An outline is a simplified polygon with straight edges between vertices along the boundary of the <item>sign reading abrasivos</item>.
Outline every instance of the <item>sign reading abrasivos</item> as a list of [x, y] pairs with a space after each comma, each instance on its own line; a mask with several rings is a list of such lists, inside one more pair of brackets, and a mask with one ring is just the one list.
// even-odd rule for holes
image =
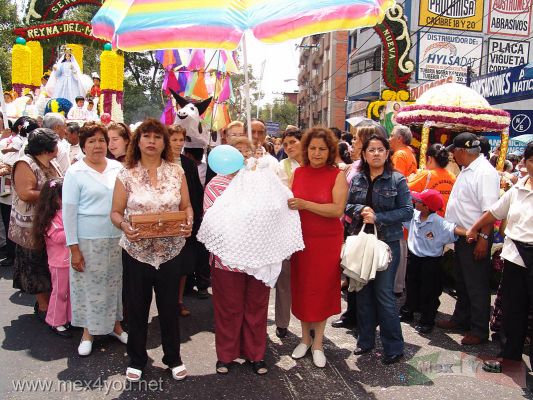
[[456, 77], [458, 83], [466, 83], [467, 67], [472, 67], [473, 72], [479, 74], [480, 70], [480, 60], [482, 56], [482, 38], [473, 36], [457, 35], [428, 32], [429, 33], [419, 33], [418, 48], [418, 60], [417, 79], [422, 80], [436, 80], [445, 78], [452, 75]]
[[492, 33], [502, 35], [506, 35], [526, 37], [529, 36], [532, 7], [532, 0], [491, 0], [489, 8], [489, 20], [488, 33]]
[[440, 28], [481, 32], [483, 27], [483, 12], [484, 0], [420, 0], [419, 13], [419, 26], [430, 26], [436, 28]]
[[489, 39], [488, 60], [488, 73], [494, 72], [528, 63], [529, 57], [529, 42], [525, 42], [502, 39], [493, 39]]

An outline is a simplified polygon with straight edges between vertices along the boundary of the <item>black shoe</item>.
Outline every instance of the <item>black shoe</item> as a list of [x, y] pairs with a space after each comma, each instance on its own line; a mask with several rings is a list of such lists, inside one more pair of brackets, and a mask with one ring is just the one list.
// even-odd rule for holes
[[381, 361], [383, 365], [390, 365], [398, 362], [403, 358], [403, 354], [398, 354], [400, 355], [388, 356], [384, 356]]
[[229, 364], [224, 363], [221, 361], [217, 361], [216, 366], [216, 373], [224, 375], [229, 373]]
[[412, 322], [414, 319], [414, 314], [412, 313], [405, 312], [401, 312], [399, 318], [400, 318], [400, 322]]
[[254, 373], [258, 375], [263, 375], [267, 373], [268, 373], [268, 369], [266, 363], [262, 360], [260, 361], [251, 362]]
[[331, 323], [331, 326], [334, 328], [340, 328], [351, 329], [355, 327], [357, 325], [346, 319], [342, 318]]
[[209, 294], [207, 289], [199, 289], [197, 292], [197, 298], [200, 299], [207, 299], [209, 298]]
[[276, 335], [278, 338], [282, 338], [286, 337], [288, 330], [287, 328], [283, 328], [277, 327], [276, 330]]
[[415, 330], [421, 334], [429, 334], [432, 332], [433, 328], [433, 326], [431, 325], [417, 325], [415, 328]]
[[354, 350], [354, 355], [361, 355], [366, 354], [372, 351], [373, 349], [371, 348], [367, 349], [363, 349], [358, 347]]
[[13, 265], [14, 263], [14, 259], [10, 258], [4, 258], [4, 259], [0, 261], [0, 267], [9, 267]]
[[50, 327], [51, 330], [59, 336], [65, 338], [71, 338], [72, 336], [72, 334], [69, 329], [63, 326], [64, 330], [59, 330], [58, 328], [60, 327]]
[[37, 301], [34, 306], [34, 313], [41, 322], [45, 322], [47, 311], [40, 311]]

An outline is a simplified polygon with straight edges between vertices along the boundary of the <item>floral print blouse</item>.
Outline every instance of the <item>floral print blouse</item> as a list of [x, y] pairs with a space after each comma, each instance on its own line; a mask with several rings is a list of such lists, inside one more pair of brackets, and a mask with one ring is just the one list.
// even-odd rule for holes
[[[120, 171], [117, 178], [124, 185], [127, 195], [127, 204], [125, 212], [125, 217], [127, 221], [131, 215], [164, 212], [179, 212], [181, 200], [181, 186], [184, 176], [184, 172], [181, 166], [162, 160], [162, 164], [157, 169], [157, 187], [152, 186], [147, 169], [138, 164], [133, 168], [129, 169], [125, 168]], [[158, 269], [160, 265], [170, 260], [178, 255], [185, 244], [185, 237], [171, 237], [142, 239], [136, 242], [130, 242], [123, 232], [119, 244], [129, 255], [141, 262], [149, 264]]]

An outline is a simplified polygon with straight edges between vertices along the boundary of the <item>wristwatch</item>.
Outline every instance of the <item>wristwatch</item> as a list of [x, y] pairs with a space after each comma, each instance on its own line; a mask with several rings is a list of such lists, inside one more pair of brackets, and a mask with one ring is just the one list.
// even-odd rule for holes
[[479, 231], [478, 236], [486, 240], [490, 239], [489, 238], [489, 236], [481, 232], [480, 233]]

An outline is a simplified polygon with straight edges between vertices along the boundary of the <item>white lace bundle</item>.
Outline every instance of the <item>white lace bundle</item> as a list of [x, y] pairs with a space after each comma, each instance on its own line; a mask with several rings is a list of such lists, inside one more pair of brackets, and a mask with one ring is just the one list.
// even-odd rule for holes
[[289, 210], [287, 200], [292, 197], [292, 193], [268, 167], [268, 161], [263, 158], [258, 159], [248, 159], [245, 167], [235, 177], [224, 192], [206, 212], [196, 238], [203, 243], [209, 251], [219, 257], [224, 264], [242, 271], [262, 281], [270, 287], [274, 286], [281, 270], [282, 261], [297, 251], [302, 250], [304, 246], [299, 215], [297, 211]]

